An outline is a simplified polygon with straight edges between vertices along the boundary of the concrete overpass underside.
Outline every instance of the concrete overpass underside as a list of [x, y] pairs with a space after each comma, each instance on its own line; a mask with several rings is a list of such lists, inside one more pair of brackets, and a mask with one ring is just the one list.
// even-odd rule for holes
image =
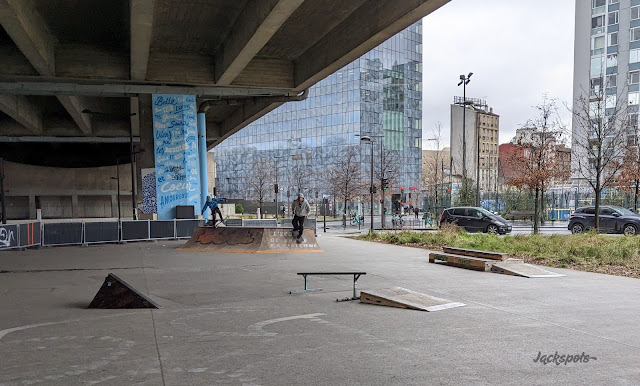
[[[83, 156], [91, 166], [114, 164], [117, 157], [128, 158], [130, 132], [137, 152], [137, 169], [154, 166], [151, 107], [151, 93], [195, 94], [198, 101], [220, 99], [206, 114], [208, 146], [210, 148], [283, 103], [281, 97], [294, 96], [362, 55], [395, 34], [448, 2], [444, 0], [120, 0], [101, 1], [71, 0], [0, 0], [0, 154], [11, 161], [65, 167], [82, 166]], [[51, 161], [41, 161], [50, 143]], [[87, 143], [99, 144], [105, 151], [97, 151], [95, 146], [81, 146]]]

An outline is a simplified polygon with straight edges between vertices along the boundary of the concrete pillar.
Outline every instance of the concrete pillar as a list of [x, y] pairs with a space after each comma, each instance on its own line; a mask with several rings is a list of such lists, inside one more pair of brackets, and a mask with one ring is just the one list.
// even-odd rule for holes
[[111, 197], [111, 217], [113, 217], [117, 218], [118, 216], [118, 205], [117, 194], [112, 194]]
[[[198, 143], [199, 176], [200, 176], [200, 199], [201, 206], [204, 206], [208, 192], [207, 154], [206, 133], [206, 120], [205, 113], [198, 112], [197, 117]], [[211, 213], [208, 207], [203, 214], [205, 219], [209, 217]]]
[[193, 206], [194, 214], [200, 214], [200, 186], [198, 155], [196, 100], [194, 95], [154, 94], [152, 98], [153, 121], [154, 133], [153, 137], [156, 166], [156, 196], [158, 219], [168, 219], [175, 218], [176, 212], [175, 206], [186, 205]]
[[36, 219], [37, 215], [36, 206], [36, 202], [35, 195], [29, 195], [29, 219]]
[[78, 218], [79, 216], [78, 197], [78, 195], [72, 195], [72, 218]]
[[136, 155], [137, 191], [139, 193], [137, 199], [142, 201], [142, 180], [141, 169], [150, 168], [155, 168], [154, 138], [153, 137], [153, 120], [152, 99], [151, 95], [142, 95], [138, 97], [138, 105], [139, 125], [140, 137], [139, 150], [144, 150], [144, 151]]

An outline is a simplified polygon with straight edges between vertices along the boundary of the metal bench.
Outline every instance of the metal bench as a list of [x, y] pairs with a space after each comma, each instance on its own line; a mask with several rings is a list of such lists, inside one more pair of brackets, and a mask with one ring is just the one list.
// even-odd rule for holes
[[308, 275], [353, 275], [353, 297], [351, 298], [337, 299], [337, 301], [350, 300], [358, 300], [357, 293], [356, 294], [357, 286], [357, 281], [361, 275], [366, 275], [366, 272], [305, 272], [296, 274], [304, 277], [304, 290], [298, 291], [290, 291], [290, 294], [295, 294], [309, 292], [313, 292], [322, 291], [322, 288], [313, 289], [308, 288]]

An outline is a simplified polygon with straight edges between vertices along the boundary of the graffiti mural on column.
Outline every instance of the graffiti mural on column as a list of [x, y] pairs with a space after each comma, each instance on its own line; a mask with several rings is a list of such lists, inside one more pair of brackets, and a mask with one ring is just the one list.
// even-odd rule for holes
[[192, 95], [153, 94], [153, 117], [155, 160], [156, 199], [158, 219], [173, 219], [176, 215], [175, 207], [179, 205], [194, 205], [194, 214], [200, 214], [199, 178], [197, 144], [196, 98]]
[[156, 194], [156, 177], [155, 168], [146, 168], [141, 170], [142, 181], [143, 199], [143, 213], [148, 214], [157, 213]]

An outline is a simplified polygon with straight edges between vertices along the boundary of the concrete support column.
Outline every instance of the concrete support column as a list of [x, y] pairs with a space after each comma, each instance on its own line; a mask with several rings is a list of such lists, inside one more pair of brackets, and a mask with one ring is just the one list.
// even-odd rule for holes
[[152, 99], [151, 95], [142, 95], [138, 97], [138, 105], [139, 127], [140, 137], [139, 150], [143, 150], [143, 152], [136, 154], [137, 189], [139, 193], [137, 199], [142, 201], [142, 194], [143, 196], [141, 169], [151, 168], [155, 168], [154, 138], [153, 137], [153, 120]]
[[35, 195], [29, 195], [29, 219], [36, 219], [37, 217], [36, 204], [36, 199]]
[[73, 195], [71, 196], [72, 200], [72, 218], [78, 218], [79, 216], [78, 197], [78, 195]]
[[118, 216], [118, 205], [117, 194], [112, 194], [111, 197], [111, 217], [113, 217], [117, 218]]
[[[206, 120], [205, 113], [199, 113], [197, 115], [198, 143], [198, 152], [200, 180], [200, 199], [201, 206], [204, 206], [208, 192], [207, 154], [206, 133]], [[207, 208], [204, 214], [205, 219], [209, 218], [210, 214], [210, 209]]]

